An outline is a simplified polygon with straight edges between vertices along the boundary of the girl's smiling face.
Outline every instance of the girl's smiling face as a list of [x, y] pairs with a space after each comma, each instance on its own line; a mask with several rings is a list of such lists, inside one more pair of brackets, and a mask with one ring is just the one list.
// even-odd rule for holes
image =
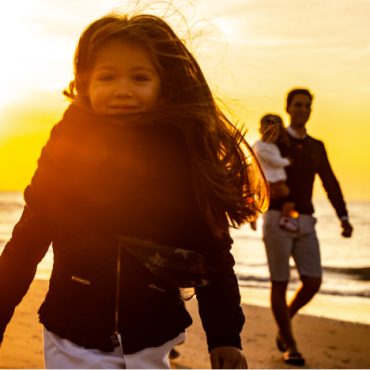
[[88, 87], [88, 94], [92, 110], [96, 113], [109, 114], [128, 114], [146, 112], [154, 108], [160, 99], [161, 85], [160, 78], [157, 70], [148, 51], [137, 43], [129, 41], [110, 40], [96, 54], [94, 64], [91, 71]]

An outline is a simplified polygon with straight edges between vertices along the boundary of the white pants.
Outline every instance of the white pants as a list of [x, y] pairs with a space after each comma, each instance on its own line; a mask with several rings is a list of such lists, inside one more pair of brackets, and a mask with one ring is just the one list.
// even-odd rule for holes
[[176, 337], [160, 346], [146, 348], [140, 351], [127, 355], [123, 353], [121, 345], [115, 348], [114, 352], [104, 352], [97, 349], [87, 349], [76, 344], [66, 339], [63, 339], [44, 328], [44, 360], [46, 369], [158, 369], [170, 369], [169, 358], [169, 353], [174, 346], [184, 342], [185, 338], [185, 333], [181, 333]]

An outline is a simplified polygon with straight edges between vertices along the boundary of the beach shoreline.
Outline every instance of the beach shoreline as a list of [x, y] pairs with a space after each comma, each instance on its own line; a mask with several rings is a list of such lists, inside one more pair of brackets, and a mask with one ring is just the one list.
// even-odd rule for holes
[[[312, 316], [356, 323], [370, 325], [370, 299], [361, 297], [353, 297], [323, 294], [317, 293], [310, 303], [300, 310], [300, 314], [308, 315]], [[269, 296], [270, 292], [269, 289], [246, 287], [240, 287], [241, 295], [243, 304], [269, 308], [270, 306]], [[294, 291], [287, 291], [287, 297], [288, 301], [292, 298]]]
[[[305, 356], [307, 361], [305, 368], [370, 368], [370, 359], [368, 355], [368, 343], [370, 343], [370, 326], [341, 320], [336, 320], [302, 314], [297, 317], [293, 323], [295, 332], [302, 352]], [[38, 321], [37, 311], [46, 293], [48, 285], [47, 280], [35, 280], [21, 303], [17, 308], [14, 316], [7, 328], [2, 346], [0, 350], [0, 368], [26, 368], [30, 369], [43, 368], [43, 356], [41, 326]], [[243, 288], [242, 293], [248, 304], [243, 303], [243, 307], [246, 317], [246, 323], [242, 332], [242, 342], [250, 368], [293, 368], [281, 362], [281, 355], [275, 347], [274, 339], [276, 332], [275, 325], [269, 308], [256, 305], [250, 303], [253, 299], [258, 300], [256, 296], [252, 298], [253, 294], [258, 294], [249, 289]], [[210, 368], [209, 357], [205, 337], [197, 311], [196, 298], [186, 303], [194, 321], [193, 325], [188, 329], [186, 342], [178, 348], [180, 355], [171, 365], [175, 368]]]

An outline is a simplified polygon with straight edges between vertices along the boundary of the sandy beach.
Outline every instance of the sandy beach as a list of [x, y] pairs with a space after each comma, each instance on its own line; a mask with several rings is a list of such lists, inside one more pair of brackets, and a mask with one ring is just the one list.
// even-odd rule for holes
[[[301, 314], [295, 320], [293, 324], [300, 347], [307, 361], [305, 368], [347, 368], [351, 369], [370, 368], [369, 344], [370, 340], [370, 325], [361, 324]], [[14, 317], [8, 326], [0, 352], [0, 368], [43, 368], [43, 354], [41, 332], [41, 326], [38, 322], [37, 310], [46, 292], [48, 282], [43, 280], [35, 280], [26, 296], [16, 310]], [[275, 347], [274, 339], [275, 335], [275, 326], [269, 308], [248, 304], [242, 304], [247, 320], [242, 333], [243, 344], [250, 368], [293, 368], [281, 362], [281, 355]], [[186, 303], [195, 323], [188, 330], [186, 343], [178, 347], [181, 354], [172, 364], [174, 368], [210, 368], [205, 338], [197, 312], [196, 300], [194, 299]]]

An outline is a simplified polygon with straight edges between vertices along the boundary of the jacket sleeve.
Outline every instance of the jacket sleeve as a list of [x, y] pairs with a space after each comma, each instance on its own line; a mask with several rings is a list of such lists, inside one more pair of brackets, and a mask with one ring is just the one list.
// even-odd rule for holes
[[233, 346], [241, 349], [241, 342], [240, 333], [243, 327], [245, 320], [241, 305], [241, 300], [238, 283], [236, 276], [233, 269], [235, 262], [230, 250], [231, 250], [232, 239], [229, 235], [228, 238], [223, 240], [215, 240], [211, 248], [210, 261], [210, 265], [213, 269], [209, 285], [195, 289], [199, 307], [199, 312], [206, 335], [209, 352], [215, 347], [224, 346]]
[[35, 275], [37, 266], [46, 253], [51, 242], [51, 230], [41, 218], [31, 212], [25, 205], [21, 218], [15, 226], [11, 238], [6, 245], [0, 257], [0, 342], [1, 344], [6, 327], [14, 313], [15, 307], [19, 304], [26, 293]]
[[320, 162], [318, 170], [318, 173], [328, 197], [335, 210], [338, 217], [341, 218], [348, 215], [343, 195], [339, 184], [329, 162], [326, 150], [325, 149], [324, 144], [320, 142], [321, 148], [320, 158]]

